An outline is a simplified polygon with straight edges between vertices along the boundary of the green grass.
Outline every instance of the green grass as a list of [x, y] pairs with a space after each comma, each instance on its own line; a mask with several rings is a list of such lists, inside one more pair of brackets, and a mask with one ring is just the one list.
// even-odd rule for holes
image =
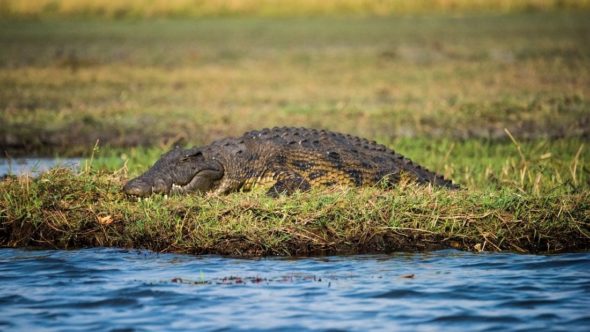
[[[367, 17], [215, 18], [192, 20], [2, 20], [0, 24], [0, 150], [11, 157], [26, 154], [92, 157], [91, 166], [76, 174], [56, 169], [37, 179], [11, 178], [0, 181], [0, 245], [69, 248], [100, 245], [147, 248], [162, 251], [240, 255], [292, 255], [420, 250], [454, 247], [469, 250], [509, 250], [519, 252], [560, 252], [590, 248], [590, 172], [589, 165], [590, 109], [589, 14], [559, 11], [509, 15], [489, 14]], [[124, 181], [142, 172], [173, 144], [200, 145], [225, 136], [236, 136], [249, 129], [282, 125], [324, 128], [372, 138], [461, 184], [466, 190], [452, 192], [404, 184], [390, 192], [379, 188], [320, 190], [272, 200], [259, 193], [238, 193], [227, 196], [156, 197], [139, 203], [126, 200], [120, 191]]]

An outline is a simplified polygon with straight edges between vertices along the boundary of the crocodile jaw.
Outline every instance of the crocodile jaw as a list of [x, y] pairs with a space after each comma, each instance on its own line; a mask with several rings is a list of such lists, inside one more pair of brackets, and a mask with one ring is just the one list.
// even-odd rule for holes
[[220, 181], [223, 176], [223, 172], [218, 170], [210, 169], [204, 169], [195, 174], [195, 175], [188, 183], [184, 184], [172, 184], [172, 185], [169, 191], [172, 194], [182, 194], [190, 192], [198, 192], [203, 193], [212, 190], [217, 187]]
[[170, 192], [170, 194], [181, 194], [186, 192], [185, 190], [187, 186], [187, 185], [172, 184]]
[[169, 187], [163, 180], [156, 180], [154, 184], [150, 184], [140, 179], [135, 179], [129, 182], [124, 188], [124, 192], [129, 196], [134, 198], [138, 198], [147, 197], [153, 194], [161, 194], [165, 195], [174, 194], [183, 194], [189, 192], [193, 186], [195, 180], [199, 174], [198, 172], [190, 181], [184, 184], [180, 184], [174, 183]]

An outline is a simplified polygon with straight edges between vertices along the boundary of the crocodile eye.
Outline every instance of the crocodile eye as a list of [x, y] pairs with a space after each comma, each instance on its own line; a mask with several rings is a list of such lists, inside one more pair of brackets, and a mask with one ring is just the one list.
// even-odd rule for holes
[[188, 153], [181, 157], [180, 161], [187, 161], [192, 158], [202, 156], [202, 152], [201, 151], [197, 151], [193, 153]]

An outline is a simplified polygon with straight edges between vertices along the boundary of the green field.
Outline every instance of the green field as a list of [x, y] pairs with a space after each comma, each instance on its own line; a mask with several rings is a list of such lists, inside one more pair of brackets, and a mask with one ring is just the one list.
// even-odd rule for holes
[[551, 138], [588, 137], [589, 130], [590, 50], [590, 15], [561, 12], [526, 15], [449, 17], [443, 16], [411, 18], [400, 17], [355, 19], [329, 18], [256, 19], [246, 18], [169, 21], [80, 21], [0, 22], [0, 148], [10, 154], [27, 153], [74, 155], [87, 152], [99, 138], [102, 146], [122, 147], [165, 145], [178, 141], [195, 144], [265, 126], [286, 125], [321, 127], [366, 136], [387, 143], [398, 137], [418, 137], [459, 139], [480, 138], [506, 140], [505, 127], [518, 138]]
[[[456, 246], [468, 250], [564, 251], [590, 247], [590, 176], [588, 139], [590, 132], [590, 12], [552, 11], [525, 13], [487, 13], [370, 17], [233, 17], [169, 19], [83, 20], [79, 18], [7, 19], [0, 22], [0, 150], [7, 156], [30, 155], [93, 156], [92, 165], [78, 176], [57, 171], [37, 180], [11, 179], [0, 182], [0, 244], [12, 246], [34, 245], [68, 247], [91, 245], [142, 246], [159, 250], [237, 254], [304, 254], [324, 252], [364, 252]], [[390, 192], [372, 189], [319, 192], [272, 200], [255, 193], [215, 197], [183, 197], [139, 203], [129, 202], [117, 191], [125, 179], [137, 175], [173, 144], [200, 145], [220, 137], [240, 135], [243, 131], [270, 126], [306, 126], [350, 133], [376, 140], [459, 183], [467, 190], [453, 193], [409, 186]]]

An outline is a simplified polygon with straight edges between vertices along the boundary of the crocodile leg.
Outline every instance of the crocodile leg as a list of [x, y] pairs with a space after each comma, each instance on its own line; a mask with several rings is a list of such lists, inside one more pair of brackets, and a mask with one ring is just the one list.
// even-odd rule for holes
[[266, 195], [273, 197], [277, 197], [282, 194], [290, 195], [294, 193], [296, 190], [307, 191], [311, 189], [311, 186], [309, 182], [298, 174], [296, 173], [288, 173], [279, 177], [274, 185], [267, 191]]

